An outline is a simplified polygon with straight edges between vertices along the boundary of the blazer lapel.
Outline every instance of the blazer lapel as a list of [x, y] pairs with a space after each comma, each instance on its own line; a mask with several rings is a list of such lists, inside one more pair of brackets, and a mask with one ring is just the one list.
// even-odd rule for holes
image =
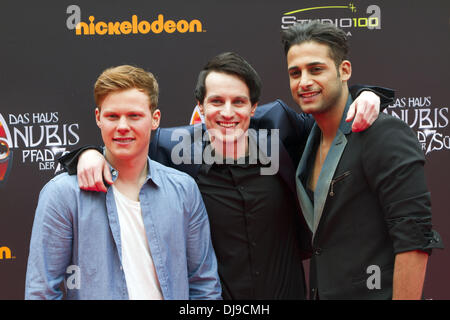
[[313, 237], [314, 237], [318, 227], [328, 195], [328, 191], [336, 169], [344, 150], [347, 143], [347, 140], [344, 134], [339, 130], [338, 130], [331, 147], [323, 164], [322, 169], [317, 182], [316, 187], [314, 194], [314, 216]]
[[[306, 191], [306, 186], [309, 175], [316, 150], [319, 143], [321, 131], [317, 124], [314, 124], [306, 145], [305, 150], [300, 161], [296, 174], [296, 178], [297, 192], [302, 211], [309, 226], [313, 234], [313, 240], [323, 214], [323, 210], [326, 202], [331, 182], [338, 164], [347, 144], [347, 140], [345, 135], [351, 132], [352, 122], [346, 122], [343, 116], [338, 130], [322, 167], [316, 186], [314, 193], [314, 205], [311, 201]], [[343, 114], [346, 115], [349, 107], [353, 101], [350, 94]]]
[[299, 199], [300, 206], [306, 221], [311, 231], [314, 231], [314, 207], [306, 191], [306, 185], [309, 174], [308, 173], [310, 165], [308, 164], [309, 160], [314, 152], [318, 139], [320, 136], [320, 130], [315, 123], [308, 138], [304, 151], [298, 166], [296, 173], [296, 183], [297, 195]]
[[353, 121], [349, 122], [345, 122], [345, 117], [353, 100], [350, 94], [349, 94], [343, 114], [338, 130], [322, 167], [314, 194], [314, 215], [313, 240], [323, 214], [323, 210], [328, 196], [328, 192], [330, 185], [347, 143], [346, 135], [350, 133]]

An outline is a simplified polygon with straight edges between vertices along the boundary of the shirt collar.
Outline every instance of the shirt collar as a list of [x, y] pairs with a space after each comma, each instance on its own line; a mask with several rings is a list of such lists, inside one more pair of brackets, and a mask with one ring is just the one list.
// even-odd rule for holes
[[[244, 157], [234, 160], [234, 163], [228, 165], [248, 166], [250, 161], [253, 163], [256, 159], [256, 163], [259, 164], [261, 163], [260, 160], [264, 159], [263, 163], [268, 163], [268, 155], [265, 150], [260, 148], [259, 143], [258, 135], [258, 131], [254, 130], [249, 130], [248, 132], [249, 154]], [[208, 174], [208, 173], [212, 166], [220, 164], [215, 163], [211, 164], [207, 164], [203, 163], [200, 169], [204, 174]], [[270, 141], [271, 137], [268, 135], [268, 147], [270, 147]], [[238, 162], [242, 162], [242, 158], [245, 158], [245, 163], [241, 164]], [[208, 140], [205, 145], [205, 148], [211, 142]], [[223, 164], [227, 164], [225, 159], [223, 159]], [[257, 148], [251, 148], [250, 146], [251, 144]]]
[[[157, 186], [161, 186], [162, 182], [161, 178], [158, 172], [155, 168], [154, 164], [155, 162], [151, 160], [149, 156], [147, 156], [147, 162], [148, 170], [147, 175], [145, 181], [146, 183], [150, 181], [154, 182]], [[108, 165], [111, 173], [113, 182], [115, 182], [118, 177], [119, 173], [119, 171], [112, 166], [108, 161], [107, 163]], [[103, 150], [103, 154], [106, 159], [106, 149], [104, 146]]]

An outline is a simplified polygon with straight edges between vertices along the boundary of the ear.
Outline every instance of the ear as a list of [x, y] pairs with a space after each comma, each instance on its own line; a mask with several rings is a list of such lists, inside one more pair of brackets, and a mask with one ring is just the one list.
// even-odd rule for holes
[[343, 81], [347, 81], [350, 79], [352, 71], [352, 67], [350, 61], [346, 60], [344, 60], [341, 64], [339, 70], [340, 70], [341, 78]]
[[197, 104], [199, 108], [199, 110], [202, 116], [204, 116], [204, 108], [203, 103], [201, 103], [198, 101], [197, 100]]
[[95, 109], [95, 113], [96, 123], [99, 128], [101, 128], [100, 116], [101, 112], [98, 107]]
[[257, 107], [258, 103], [255, 103], [251, 108], [251, 117], [253, 117]]
[[159, 126], [161, 117], [161, 113], [159, 109], [157, 109], [153, 112], [152, 117], [152, 130], [156, 130]]

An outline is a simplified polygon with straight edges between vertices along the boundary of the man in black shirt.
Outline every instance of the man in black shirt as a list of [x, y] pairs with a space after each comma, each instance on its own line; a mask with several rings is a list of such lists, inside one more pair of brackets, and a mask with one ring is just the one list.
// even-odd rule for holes
[[[299, 212], [291, 190], [280, 175], [260, 175], [261, 163], [250, 164], [247, 158], [244, 164], [224, 164], [202, 165], [196, 180], [207, 208], [210, 221], [212, 240], [216, 245], [215, 249], [218, 261], [224, 299], [303, 299], [305, 286], [301, 259], [308, 256], [308, 252], [300, 245], [308, 239], [306, 228], [302, 229]], [[301, 239], [302, 234], [305, 239]]]
[[[305, 299], [306, 291], [302, 260], [310, 256], [311, 233], [305, 223], [297, 201], [294, 176], [297, 164], [313, 122], [311, 117], [296, 113], [280, 100], [258, 107], [261, 84], [258, 74], [244, 59], [233, 53], [225, 53], [212, 58], [200, 73], [195, 93], [206, 124], [174, 128], [158, 129], [153, 136], [149, 153], [151, 158], [164, 164], [186, 172], [195, 178], [203, 197], [209, 216], [213, 243], [218, 261], [224, 299]], [[102, 171], [106, 182], [111, 182], [103, 158], [98, 152], [91, 150], [83, 154], [78, 165], [79, 187], [90, 190], [104, 191]], [[62, 164], [74, 174], [78, 157], [85, 148], [62, 158]], [[172, 152], [181, 142], [173, 138], [175, 130], [179, 137], [186, 138], [189, 143], [182, 156], [185, 161], [180, 161], [180, 154]], [[378, 104], [378, 97], [369, 92], [357, 99], [356, 104]], [[269, 129], [268, 141], [271, 149], [259, 137], [265, 134], [252, 129]], [[375, 90], [387, 102], [391, 101], [382, 94], [391, 95], [391, 91], [380, 88], [368, 88]], [[206, 150], [212, 150], [213, 162], [205, 158]], [[369, 112], [363, 116], [363, 122], [374, 116]], [[271, 174], [263, 174], [263, 169], [272, 168]], [[351, 92], [356, 95], [362, 90], [358, 87]], [[198, 153], [202, 155], [198, 163]]]

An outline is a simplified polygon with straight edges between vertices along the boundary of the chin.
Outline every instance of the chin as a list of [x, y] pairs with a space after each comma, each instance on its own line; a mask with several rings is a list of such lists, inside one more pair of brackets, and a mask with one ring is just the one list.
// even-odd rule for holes
[[299, 104], [299, 106], [302, 112], [309, 114], [313, 113], [314, 110], [312, 108], [306, 107], [302, 105]]
[[300, 105], [301, 111], [307, 114], [318, 114], [323, 112], [326, 111], [322, 106], [314, 105]]
[[111, 153], [111, 155], [115, 160], [126, 161], [135, 158], [135, 155], [127, 153], [122, 153], [118, 152], [120, 153]]
[[242, 134], [237, 133], [235, 134], [218, 134], [214, 135], [214, 140], [223, 144], [231, 144], [235, 143], [241, 138]]
[[110, 149], [110, 154], [114, 157], [118, 159], [124, 159], [135, 158], [141, 155], [142, 153], [142, 149], [136, 148], [112, 148], [114, 149]]

